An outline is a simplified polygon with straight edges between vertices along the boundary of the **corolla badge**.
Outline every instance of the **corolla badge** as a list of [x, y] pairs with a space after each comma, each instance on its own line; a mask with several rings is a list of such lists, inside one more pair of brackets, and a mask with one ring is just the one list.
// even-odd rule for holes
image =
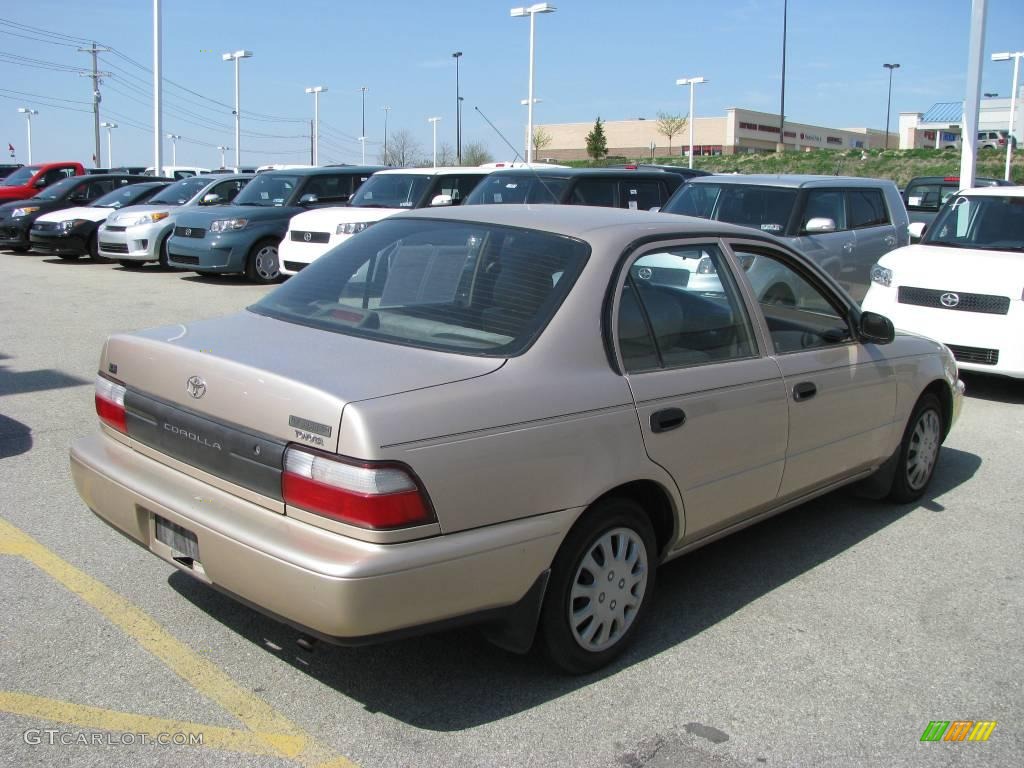
[[205, 395], [207, 388], [205, 381], [198, 376], [191, 376], [187, 381], [186, 386], [186, 390], [190, 396], [196, 399], [200, 399]]
[[960, 302], [960, 298], [957, 293], [947, 292], [940, 295], [940, 302], [944, 307], [953, 308], [957, 306]]

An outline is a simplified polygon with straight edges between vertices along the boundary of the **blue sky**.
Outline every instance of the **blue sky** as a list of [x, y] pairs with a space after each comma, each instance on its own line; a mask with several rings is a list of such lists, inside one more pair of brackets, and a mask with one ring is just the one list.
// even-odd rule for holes
[[[461, 49], [460, 79], [463, 101], [463, 143], [481, 141], [500, 159], [512, 153], [473, 108], [478, 106], [513, 143], [525, 133], [529, 21], [510, 17], [511, 0], [449, 0], [439, 3], [410, 0], [304, 0], [300, 2], [163, 0], [164, 76], [196, 93], [165, 87], [164, 132], [183, 135], [177, 150], [178, 164], [219, 165], [218, 144], [234, 145], [232, 115], [222, 104], [233, 104], [233, 65], [221, 61], [220, 53], [245, 48], [256, 54], [241, 64], [243, 129], [271, 136], [242, 136], [243, 163], [308, 162], [308, 123], [314, 107], [305, 87], [324, 84], [330, 91], [321, 95], [321, 162], [359, 162], [360, 86], [366, 87], [367, 161], [376, 160], [384, 129], [384, 105], [390, 106], [388, 130], [409, 129], [428, 153], [432, 137], [427, 117], [441, 116], [437, 139], [455, 144], [455, 65], [450, 53]], [[679, 77], [704, 75], [710, 82], [697, 88], [697, 115], [719, 115], [730, 106], [776, 111], [779, 102], [782, 0], [735, 0], [717, 3], [658, 0], [552, 0], [559, 10], [537, 18], [535, 122], [591, 122], [687, 111], [688, 90], [674, 85]], [[786, 113], [791, 120], [840, 127], [884, 127], [888, 74], [882, 62], [900, 62], [893, 83], [893, 127], [898, 111], [925, 111], [933, 102], [961, 100], [964, 92], [970, 0], [860, 0], [855, 3], [824, 0], [789, 0]], [[72, 67], [88, 67], [90, 58], [75, 47], [25, 39], [37, 34], [0, 22], [0, 140], [14, 145], [22, 162], [26, 157], [25, 120], [16, 107], [29, 106], [41, 112], [33, 121], [33, 159], [77, 159], [88, 163], [94, 149], [89, 80], [72, 71], [16, 65], [9, 55]], [[3, 5], [0, 19], [114, 47], [121, 55], [151, 66], [151, 0], [36, 0]], [[101, 68], [113, 73], [105, 82], [100, 118], [120, 123], [114, 134], [115, 163], [152, 164], [152, 134], [138, 127], [152, 124], [151, 76], [120, 55], [101, 54]], [[992, 51], [1024, 49], [1024, 1], [989, 0], [982, 90], [1009, 95], [1013, 65], [987, 61]], [[291, 121], [245, 120], [247, 111]]]

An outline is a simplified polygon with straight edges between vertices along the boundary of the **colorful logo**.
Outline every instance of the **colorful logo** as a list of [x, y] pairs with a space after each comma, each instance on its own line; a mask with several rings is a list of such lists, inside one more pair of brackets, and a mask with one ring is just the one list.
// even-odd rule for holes
[[920, 738], [921, 742], [952, 741], [960, 742], [965, 741], [988, 741], [998, 721], [930, 721]]

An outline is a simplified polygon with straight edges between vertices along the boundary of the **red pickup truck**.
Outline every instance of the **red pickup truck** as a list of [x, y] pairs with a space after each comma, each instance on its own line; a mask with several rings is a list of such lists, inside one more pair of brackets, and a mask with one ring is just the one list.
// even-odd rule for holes
[[77, 162], [53, 162], [25, 166], [16, 170], [0, 182], [0, 203], [4, 202], [29, 198], [35, 195], [44, 188], [57, 181], [74, 176], [85, 175], [86, 171], [83, 165]]

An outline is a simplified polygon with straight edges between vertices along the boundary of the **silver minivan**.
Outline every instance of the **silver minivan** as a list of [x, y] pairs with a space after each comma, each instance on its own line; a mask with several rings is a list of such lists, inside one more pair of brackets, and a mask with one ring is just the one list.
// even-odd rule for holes
[[909, 243], [907, 211], [895, 183], [889, 180], [851, 177], [802, 175], [716, 175], [692, 179], [678, 190], [662, 209], [666, 212], [699, 217], [747, 226], [778, 236], [808, 256], [844, 285], [854, 298], [862, 298], [870, 282], [870, 269], [885, 253]]

